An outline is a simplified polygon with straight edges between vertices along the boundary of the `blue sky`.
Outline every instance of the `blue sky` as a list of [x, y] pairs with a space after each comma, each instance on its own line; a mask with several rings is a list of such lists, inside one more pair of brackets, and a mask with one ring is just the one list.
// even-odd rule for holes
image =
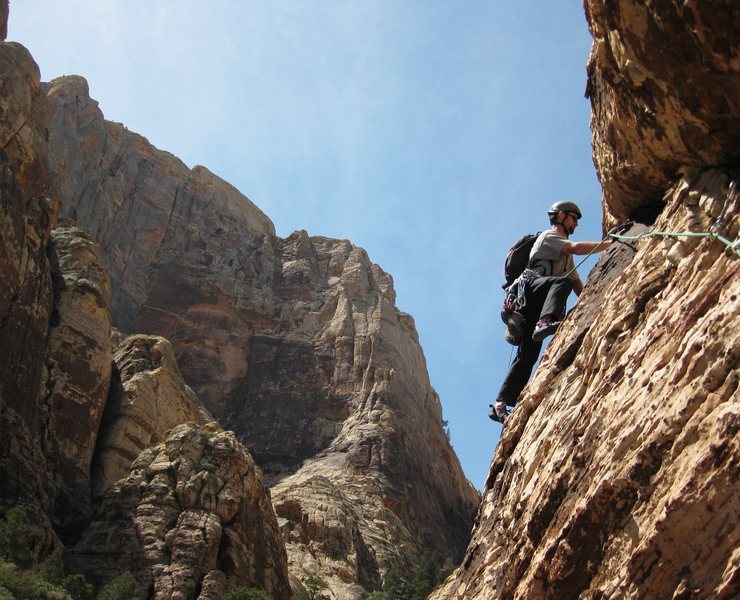
[[[441, 398], [455, 448], [468, 478], [481, 490], [501, 428], [487, 418], [487, 410], [506, 372], [510, 356], [499, 317], [503, 256], [519, 235], [547, 227], [546, 209], [555, 200], [567, 198], [579, 203], [585, 215], [574, 239], [600, 239], [600, 189], [592, 163], [585, 67], [591, 42], [581, 1], [297, 0], [271, 1], [15, 0], [11, 3], [8, 39], [25, 44], [39, 64], [43, 81], [65, 74], [83, 74], [107, 119], [121, 122], [192, 166], [202, 164], [238, 188], [268, 215], [282, 238], [299, 228], [318, 235], [351, 240], [394, 277], [398, 307], [414, 317], [427, 360], [431, 381]], [[596, 259], [590, 258], [580, 270], [583, 278]]]

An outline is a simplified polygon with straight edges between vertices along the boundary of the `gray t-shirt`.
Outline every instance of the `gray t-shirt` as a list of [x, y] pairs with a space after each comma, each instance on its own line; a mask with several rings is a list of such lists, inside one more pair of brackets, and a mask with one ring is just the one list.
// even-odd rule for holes
[[569, 278], [574, 281], [579, 279], [578, 273], [574, 269], [574, 263], [573, 256], [562, 252], [562, 248], [570, 241], [555, 230], [550, 229], [541, 233], [537, 239], [530, 253], [529, 267], [545, 276], [562, 276], [570, 272]]

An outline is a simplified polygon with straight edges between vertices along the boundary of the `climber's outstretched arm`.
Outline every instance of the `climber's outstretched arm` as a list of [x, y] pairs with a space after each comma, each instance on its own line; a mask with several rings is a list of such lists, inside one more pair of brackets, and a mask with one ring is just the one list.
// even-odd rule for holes
[[601, 252], [607, 249], [611, 245], [612, 241], [601, 241], [597, 242], [583, 241], [578, 242], [568, 242], [562, 247], [561, 252], [574, 255], [585, 255], [596, 251]]

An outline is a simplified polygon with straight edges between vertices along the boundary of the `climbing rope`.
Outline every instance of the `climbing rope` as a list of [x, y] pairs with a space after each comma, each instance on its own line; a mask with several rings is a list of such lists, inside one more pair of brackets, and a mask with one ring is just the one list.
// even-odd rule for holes
[[721, 242], [740, 257], [740, 237], [733, 242], [715, 232], [725, 220], [726, 213], [730, 203], [730, 199], [735, 196], [736, 186], [736, 181], [734, 178], [730, 183], [726, 197], [721, 210], [718, 216], [707, 232], [672, 232], [650, 231], [645, 232], [637, 236], [627, 236], [618, 234], [619, 231], [624, 231], [625, 227], [632, 222], [627, 221], [611, 230], [606, 236], [621, 241], [636, 241], [645, 238], [654, 236], [667, 237], [683, 237], [712, 238]]
[[574, 272], [592, 255], [607, 241], [612, 234], [611, 232], [617, 230], [625, 225], [625, 223], [613, 229], [601, 240], [597, 246], [596, 246], [565, 275], [566, 278], [570, 277], [570, 275]]
[[[631, 221], [627, 221], [609, 231], [596, 247], [590, 252], [564, 276], [569, 277], [578, 268], [610, 238], [623, 242], [634, 241], [650, 237], [681, 237], [712, 238], [721, 242], [736, 254], [740, 259], [740, 237], [734, 242], [712, 231], [702, 232], [676, 232], [648, 231], [636, 236], [628, 236], [615, 233], [631, 225]], [[635, 248], [627, 244], [633, 251]]]
[[654, 236], [667, 237], [684, 237], [711, 238], [719, 240], [729, 248], [740, 258], [740, 238], [733, 242], [722, 236], [714, 232], [671, 232], [649, 231], [637, 236], [627, 236], [610, 233], [606, 236], [622, 241], [636, 241], [645, 238]]

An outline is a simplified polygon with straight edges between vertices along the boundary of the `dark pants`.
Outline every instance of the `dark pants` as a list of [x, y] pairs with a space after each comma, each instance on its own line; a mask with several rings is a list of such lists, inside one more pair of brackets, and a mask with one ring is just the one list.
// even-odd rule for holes
[[522, 342], [518, 349], [516, 356], [502, 385], [497, 397], [497, 401], [503, 401], [510, 406], [515, 405], [522, 390], [526, 386], [542, 347], [542, 342], [536, 342], [531, 338], [537, 321], [544, 316], [551, 315], [556, 321], [564, 318], [567, 299], [573, 288], [572, 281], [564, 277], [538, 277], [526, 285], [526, 304], [523, 311], [525, 322]]

